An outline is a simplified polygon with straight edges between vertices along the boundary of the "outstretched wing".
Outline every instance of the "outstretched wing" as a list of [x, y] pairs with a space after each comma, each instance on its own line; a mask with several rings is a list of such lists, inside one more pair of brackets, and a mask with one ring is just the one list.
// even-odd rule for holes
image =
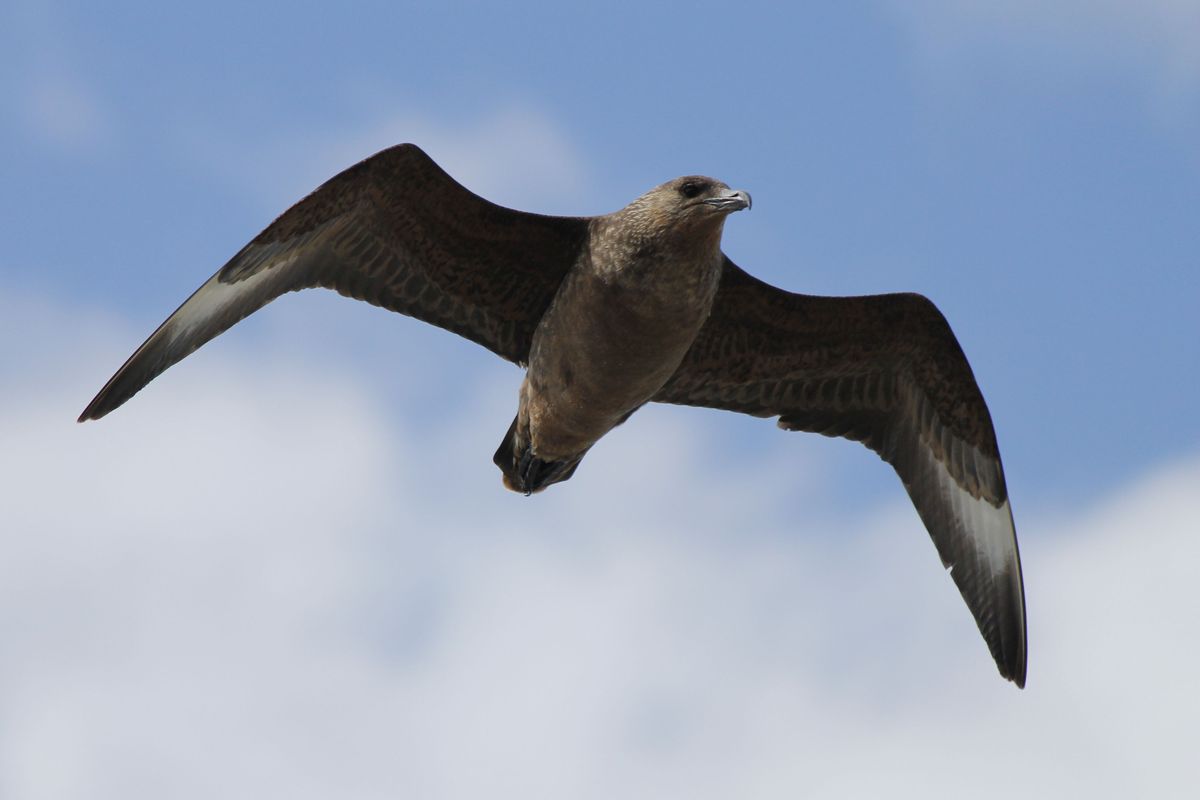
[[543, 216], [506, 209], [478, 197], [454, 181], [414, 144], [389, 148], [338, 174], [288, 210], [248, 244], [163, 323], [109, 381], [80, 417], [80, 421], [100, 418], [126, 401], [164, 370], [284, 292], [321, 286], [429, 322], [469, 338], [512, 362], [523, 362], [528, 354], [533, 331], [583, 244], [589, 219]]
[[943, 316], [929, 300], [915, 293], [836, 298], [787, 293], [752, 277], [727, 259], [713, 312], [677, 372], [654, 399], [663, 402], [714, 407], [765, 417], [778, 416], [780, 428], [817, 432], [863, 442], [895, 468], [978, 625], [1003, 676], [1023, 687], [1027, 661], [1024, 593], [1017, 542], [999, 453], [990, 415], [965, 356]]

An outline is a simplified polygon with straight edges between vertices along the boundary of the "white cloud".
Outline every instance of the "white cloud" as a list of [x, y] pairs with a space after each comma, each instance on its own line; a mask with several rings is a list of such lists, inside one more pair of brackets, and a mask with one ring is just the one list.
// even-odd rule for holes
[[60, 17], [57, 9], [48, 3], [16, 4], [4, 17], [11, 36], [6, 39], [7, 50], [5, 54], [11, 61], [5, 77], [12, 92], [11, 110], [30, 137], [40, 144], [71, 155], [89, 155], [111, 145], [116, 137], [117, 123], [107, 101], [85, 69], [80, 67], [78, 48], [73, 45], [69, 28]]
[[53, 74], [46, 73], [36, 77], [26, 86], [23, 107], [24, 117], [27, 127], [39, 140], [70, 152], [88, 152], [107, 145], [113, 140], [114, 125], [110, 115], [105, 109], [98, 95], [76, 76], [63, 73]]
[[102, 422], [76, 426], [73, 417], [137, 338], [117, 321], [0, 295], [0, 312], [30, 336], [0, 342], [0, 370], [23, 376], [0, 400], [0, 797], [32, 797], [643, 797], [942, 796], [1180, 796], [1200, 778], [1189, 750], [1191, 725], [1200, 713], [1192, 574], [1198, 551], [1200, 456], [1167, 467], [1095, 506], [1040, 520], [1020, 516], [1031, 614], [1031, 669], [1025, 693], [1003, 682], [898, 486], [893, 506], [868, 510], [830, 508], [819, 470], [788, 435], [759, 461], [726, 461], [703, 436], [703, 415], [648, 408], [594, 451], [573, 480], [531, 500], [504, 492], [489, 457], [512, 413], [516, 381], [479, 376], [463, 413], [404, 417], [373, 392], [374, 380], [272, 344], [201, 351]]
[[337, 137], [338, 146], [330, 150], [327, 168], [336, 171], [371, 153], [400, 142], [412, 142], [421, 146], [445, 169], [475, 192], [495, 201], [512, 206], [541, 209], [548, 205], [566, 206], [560, 213], [602, 213], [610, 209], [578, 209], [579, 196], [586, 184], [586, 169], [583, 158], [559, 123], [543, 110], [520, 104], [511, 104], [497, 108], [473, 124], [448, 124], [425, 114], [403, 114], [379, 121], [360, 133]]
[[[1091, 72], [1124, 71], [1144, 80], [1161, 108], [1185, 106], [1195, 111], [1196, 92], [1200, 89], [1200, 5], [1190, 0], [1058, 0], [1049, 3], [1036, 0], [982, 0], [974, 3], [957, 0], [890, 0], [885, 4], [907, 25], [926, 54], [939, 59], [976, 59], [998, 45], [1002, 47], [1012, 68], [1025, 72], [1033, 62], [1050, 60], [1061, 67], [1072, 62], [1085, 63]], [[945, 76], [962, 75], [961, 70], [946, 70]]]
[[377, 109], [395, 107], [394, 99], [382, 94], [361, 100], [369, 108], [352, 120], [320, 130], [256, 130], [256, 140], [229, 141], [205, 124], [193, 121], [180, 131], [184, 153], [247, 193], [261, 198], [265, 208], [281, 211], [333, 175], [368, 156], [394, 144], [412, 142], [422, 147], [453, 177], [473, 191], [503, 205], [562, 214], [602, 213], [611, 209], [580, 209], [578, 200], [588, 172], [582, 156], [558, 122], [541, 109], [518, 103], [501, 104], [486, 114], [470, 121], [452, 121], [436, 115], [414, 110], [396, 114], [380, 113]]

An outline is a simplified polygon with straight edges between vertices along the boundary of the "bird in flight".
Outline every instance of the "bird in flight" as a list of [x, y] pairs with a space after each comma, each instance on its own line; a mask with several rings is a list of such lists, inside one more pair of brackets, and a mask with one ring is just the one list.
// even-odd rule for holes
[[592, 217], [543, 216], [497, 206], [459, 185], [417, 146], [405, 143], [385, 150], [339, 173], [281, 215], [195, 292], [137, 349], [81, 414], [80, 421], [102, 417], [127, 401], [160, 373], [268, 302], [287, 292], [319, 286], [432, 323], [476, 342], [526, 369], [515, 418], [494, 456], [506, 487], [528, 495], [570, 478], [591, 446], [648, 401], [703, 406], [777, 419], [780, 428], [859, 440], [894, 467], [974, 617], [1002, 676], [1023, 687], [1027, 663], [1024, 591], [1016, 536], [992, 419], [969, 365], [946, 320], [930, 300], [914, 293], [832, 298], [791, 293], [766, 284], [737, 267], [720, 249], [727, 215], [751, 206], [750, 196], [710, 177], [687, 176], [658, 185], [616, 213]]

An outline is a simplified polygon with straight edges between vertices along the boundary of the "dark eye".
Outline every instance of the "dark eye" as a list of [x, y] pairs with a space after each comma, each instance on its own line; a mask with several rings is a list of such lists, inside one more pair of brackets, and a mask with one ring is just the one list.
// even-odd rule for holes
[[706, 184], [696, 181], [687, 181], [680, 186], [679, 191], [685, 197], [690, 199], [696, 197], [706, 189]]

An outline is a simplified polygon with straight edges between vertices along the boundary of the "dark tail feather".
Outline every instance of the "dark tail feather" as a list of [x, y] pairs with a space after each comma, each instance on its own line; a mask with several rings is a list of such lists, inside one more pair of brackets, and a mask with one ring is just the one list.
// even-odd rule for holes
[[504, 485], [511, 490], [529, 495], [541, 490], [554, 483], [565, 481], [573, 475], [584, 454], [568, 459], [556, 461], [545, 461], [534, 455], [528, 443], [519, 438], [517, 428], [518, 421], [516, 416], [492, 459], [502, 472]]

